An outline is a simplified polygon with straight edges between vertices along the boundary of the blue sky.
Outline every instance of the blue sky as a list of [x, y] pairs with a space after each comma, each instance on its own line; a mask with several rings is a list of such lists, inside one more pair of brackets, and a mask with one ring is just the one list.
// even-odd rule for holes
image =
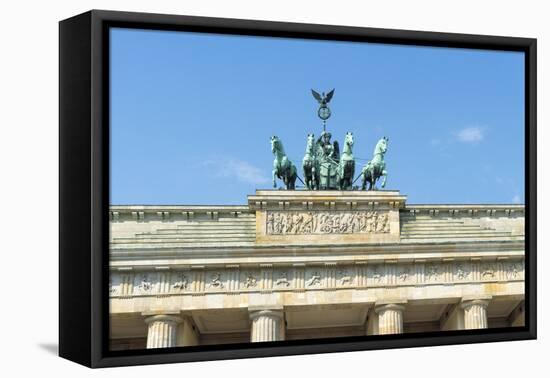
[[282, 140], [287, 154], [301, 171], [307, 133], [321, 134], [322, 125], [316, 114], [317, 105], [309, 90], [326, 91], [336, 88], [331, 105], [332, 115], [326, 127], [341, 144], [347, 130], [354, 133], [355, 143], [353, 151], [360, 168], [371, 157], [376, 141], [384, 135], [390, 139], [385, 161], [389, 175], [386, 189], [399, 190], [408, 197], [408, 203], [524, 203], [524, 53], [460, 49], [188, 33], [179, 32], [112, 29], [111, 35], [111, 204], [245, 204], [247, 195], [261, 188], [270, 188], [273, 156], [270, 150], [270, 135], [278, 135]]

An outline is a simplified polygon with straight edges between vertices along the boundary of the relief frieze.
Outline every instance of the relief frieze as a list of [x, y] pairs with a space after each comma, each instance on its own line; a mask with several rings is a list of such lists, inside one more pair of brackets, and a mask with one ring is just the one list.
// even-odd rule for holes
[[316, 211], [268, 211], [266, 219], [266, 232], [270, 235], [298, 235], [321, 234], [344, 234], [365, 233], [369, 234], [390, 233], [390, 225], [388, 212], [370, 211], [334, 211], [330, 212]]
[[[480, 266], [479, 275], [474, 275], [472, 263], [465, 261], [458, 261], [453, 263], [439, 262], [391, 264], [376, 263], [368, 264], [358, 270], [356, 265], [341, 264], [327, 270], [318, 266], [291, 268], [292, 267], [274, 268], [269, 276], [270, 287], [274, 290], [312, 290], [341, 288], [346, 289], [364, 287], [395, 287], [420, 283], [424, 285], [448, 283], [462, 283], [496, 281], [515, 281], [524, 279], [524, 265], [522, 260], [501, 262], [483, 262]], [[231, 281], [228, 271], [223, 269], [202, 270], [199, 276], [204, 285], [196, 285], [197, 278], [193, 279], [189, 271], [173, 271], [167, 292], [174, 294], [219, 293], [221, 291], [256, 291], [262, 289], [262, 274], [260, 269], [244, 269], [237, 277], [239, 285], [230, 285], [227, 280]], [[157, 295], [156, 287], [162, 287], [163, 275], [155, 272], [142, 272], [135, 275], [132, 288], [129, 284], [131, 282], [128, 274], [111, 274], [109, 281], [109, 296], [114, 297], [122, 297], [130, 295]]]
[[177, 273], [175, 282], [171, 285], [173, 289], [182, 291], [184, 290], [188, 290], [189, 286], [189, 280], [186, 274], [184, 273]]

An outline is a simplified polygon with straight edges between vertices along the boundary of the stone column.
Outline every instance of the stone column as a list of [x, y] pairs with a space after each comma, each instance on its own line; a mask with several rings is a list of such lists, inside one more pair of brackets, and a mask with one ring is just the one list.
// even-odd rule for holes
[[400, 302], [396, 303], [377, 303], [375, 306], [375, 312], [377, 315], [378, 330], [377, 334], [396, 334], [403, 333], [403, 312], [405, 308], [405, 302]]
[[460, 302], [449, 307], [442, 315], [440, 319], [440, 327], [441, 331], [456, 330], [461, 330], [465, 329], [464, 324], [464, 311], [461, 307]]
[[523, 301], [513, 310], [508, 319], [511, 327], [521, 327], [525, 326], [525, 304]]
[[147, 345], [147, 349], [173, 347], [177, 346], [177, 334], [178, 324], [184, 320], [178, 316], [168, 315], [154, 315], [145, 319], [145, 321], [148, 326]]
[[251, 342], [263, 342], [284, 340], [284, 333], [285, 329], [284, 322], [284, 314], [282, 310], [262, 309], [258, 310], [254, 310], [250, 312], [251, 326]]
[[484, 297], [482, 298], [464, 298], [461, 303], [461, 307], [464, 311], [464, 329], [482, 329], [488, 327], [487, 314], [487, 307], [490, 301], [490, 297]]

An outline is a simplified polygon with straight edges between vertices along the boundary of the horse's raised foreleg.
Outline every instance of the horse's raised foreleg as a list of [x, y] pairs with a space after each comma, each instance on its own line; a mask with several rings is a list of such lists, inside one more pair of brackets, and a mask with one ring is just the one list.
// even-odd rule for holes
[[277, 170], [275, 169], [274, 168], [272, 172], [273, 184], [273, 188], [276, 188], [277, 186], [276, 180], [277, 174]]

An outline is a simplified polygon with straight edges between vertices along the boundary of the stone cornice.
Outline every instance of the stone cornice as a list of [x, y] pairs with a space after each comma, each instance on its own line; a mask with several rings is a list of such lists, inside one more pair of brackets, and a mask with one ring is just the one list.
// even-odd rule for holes
[[410, 204], [399, 210], [402, 215], [410, 214], [411, 215], [422, 215], [459, 217], [463, 216], [468, 217], [485, 217], [504, 216], [508, 217], [519, 216], [524, 216], [525, 206], [521, 204], [453, 204]]
[[179, 247], [147, 246], [141, 245], [129, 248], [115, 245], [111, 245], [111, 254], [115, 256], [118, 254], [123, 255], [142, 255], [165, 253], [169, 255], [192, 255], [196, 252], [204, 257], [206, 252], [210, 256], [214, 256], [218, 251], [222, 256], [243, 254], [247, 255], [254, 255], [266, 253], [286, 255], [300, 253], [322, 253], [339, 254], [348, 252], [375, 253], [406, 253], [412, 249], [417, 250], [432, 250], [443, 251], [447, 250], [460, 251], [482, 251], [495, 250], [524, 249], [525, 241], [523, 237], [521, 239], [498, 241], [493, 240], [481, 241], [450, 241], [414, 243], [342, 244], [290, 245], [284, 244], [278, 245], [230, 246], [202, 247], [198, 246], [188, 247]]
[[246, 211], [250, 208], [246, 205], [110, 205], [110, 211], [128, 212], [137, 211], [145, 211], [149, 213], [153, 213], [157, 211], [171, 211], [175, 212], [188, 211], [205, 211], [216, 210], [222, 212]]
[[405, 208], [410, 210], [415, 209], [432, 209], [430, 208], [439, 209], [502, 209], [510, 209], [523, 210], [525, 206], [522, 204], [408, 204]]
[[453, 242], [432, 244], [410, 245], [405, 244], [369, 246], [349, 246], [345, 248], [330, 246], [271, 248], [273, 247], [244, 249], [240, 250], [212, 249], [207, 251], [201, 250], [162, 250], [154, 249], [147, 251], [111, 251], [111, 266], [136, 266], [152, 264], [162, 265], [169, 261], [171, 265], [178, 264], [194, 264], [193, 261], [200, 261], [204, 262], [207, 255], [209, 265], [250, 262], [258, 263], [263, 262], [280, 263], [284, 261], [291, 263], [305, 263], [335, 261], [385, 261], [393, 259], [401, 261], [425, 259], [427, 260], [444, 258], [463, 259], [477, 258], [484, 259], [495, 259], [502, 256], [517, 257], [524, 257], [524, 241], [514, 241], [500, 242], [488, 241], [472, 243], [459, 243]]
[[173, 217], [183, 217], [183, 219], [192, 219], [196, 216], [205, 216], [214, 219], [221, 215], [237, 217], [242, 214], [252, 214], [255, 212], [245, 205], [159, 205], [111, 205], [109, 209], [109, 219], [112, 221], [137, 221], [158, 220], [165, 221]]
[[248, 204], [251, 209], [258, 210], [314, 209], [319, 210], [323, 209], [330, 210], [341, 210], [390, 208], [397, 209], [404, 207], [406, 200], [406, 196], [402, 195], [397, 191], [292, 191], [270, 190], [257, 190], [255, 195], [248, 195]]
[[109, 210], [110, 220], [117, 221], [125, 220], [130, 221], [145, 220], [145, 214], [148, 220], [165, 220], [174, 215], [189, 218], [196, 216], [204, 215], [215, 218], [221, 215], [228, 215], [237, 217], [242, 214], [254, 214], [256, 210], [269, 208], [276, 209], [311, 209], [312, 207], [332, 209], [340, 209], [377, 208], [381, 207], [398, 208], [401, 214], [428, 214], [434, 216], [497, 216], [523, 216], [525, 211], [525, 205], [505, 204], [425, 204], [409, 205], [405, 204], [405, 196], [390, 197], [386, 196], [374, 197], [348, 196], [338, 197], [338, 205], [332, 196], [316, 197], [315, 201], [303, 199], [291, 202], [283, 195], [271, 196], [269, 202], [259, 196], [249, 196], [249, 205], [163, 205], [112, 205]]

